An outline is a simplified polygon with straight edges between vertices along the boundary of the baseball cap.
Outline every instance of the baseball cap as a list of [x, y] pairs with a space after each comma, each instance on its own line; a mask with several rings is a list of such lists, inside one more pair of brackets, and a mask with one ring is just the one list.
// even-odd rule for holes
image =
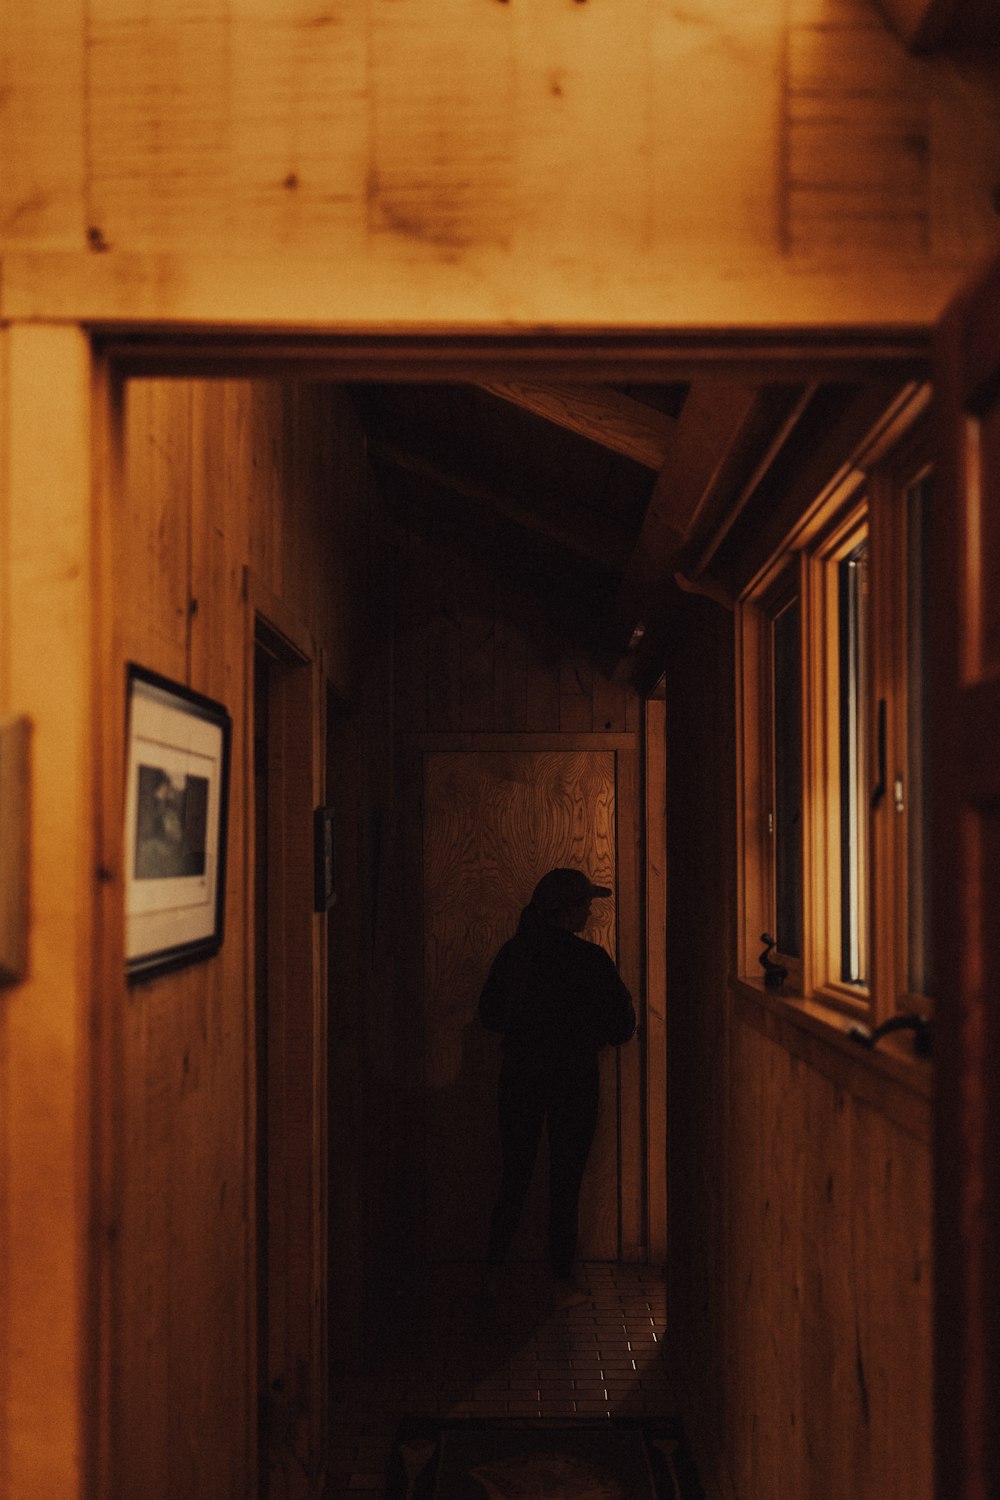
[[550, 871], [539, 880], [532, 895], [531, 905], [541, 910], [553, 910], [595, 897], [609, 897], [612, 893], [610, 888], [592, 882], [586, 874], [576, 869], [561, 867]]

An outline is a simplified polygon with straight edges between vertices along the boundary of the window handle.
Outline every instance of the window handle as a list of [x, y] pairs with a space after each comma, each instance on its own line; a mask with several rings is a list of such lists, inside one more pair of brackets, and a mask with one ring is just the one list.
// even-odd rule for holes
[[932, 1052], [930, 1019], [917, 1013], [893, 1016], [871, 1030], [858, 1024], [851, 1027], [848, 1033], [851, 1040], [868, 1049], [873, 1049], [881, 1038], [891, 1032], [902, 1030], [912, 1030], [914, 1034], [914, 1052], [921, 1057], [929, 1057]]
[[871, 808], [876, 809], [886, 794], [886, 701], [883, 697], [878, 700], [877, 715], [877, 781], [871, 792]]

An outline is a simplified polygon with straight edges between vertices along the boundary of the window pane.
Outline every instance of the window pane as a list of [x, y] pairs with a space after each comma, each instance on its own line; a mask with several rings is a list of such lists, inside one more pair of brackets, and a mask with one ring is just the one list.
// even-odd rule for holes
[[927, 740], [925, 710], [925, 687], [929, 666], [927, 620], [930, 557], [927, 538], [927, 507], [930, 501], [930, 475], [925, 475], [910, 486], [907, 495], [907, 710], [908, 783], [906, 792], [908, 849], [908, 987], [912, 993], [930, 995], [934, 993], [929, 967], [929, 874], [927, 840], [928, 817], [927, 798]]
[[867, 982], [868, 822], [870, 800], [868, 697], [868, 548], [867, 539], [838, 564], [840, 794], [841, 832], [841, 980], [861, 984]]
[[772, 621], [774, 789], [775, 912], [777, 948], [783, 955], [801, 957], [802, 863], [801, 817], [802, 813], [801, 671], [800, 607], [797, 599], [787, 605]]

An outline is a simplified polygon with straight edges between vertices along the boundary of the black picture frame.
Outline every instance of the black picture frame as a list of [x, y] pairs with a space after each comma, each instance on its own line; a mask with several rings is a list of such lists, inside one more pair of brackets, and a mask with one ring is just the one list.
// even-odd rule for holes
[[337, 900], [336, 876], [336, 836], [334, 807], [321, 805], [314, 810], [314, 910], [318, 913], [328, 912]]
[[226, 865], [232, 721], [224, 704], [130, 661], [127, 666], [126, 776], [124, 854], [126, 976], [130, 983], [213, 956], [220, 949], [224, 936]]

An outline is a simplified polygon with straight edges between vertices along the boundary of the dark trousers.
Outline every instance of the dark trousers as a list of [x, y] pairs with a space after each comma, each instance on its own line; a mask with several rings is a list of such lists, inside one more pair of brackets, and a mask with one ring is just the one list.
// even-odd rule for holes
[[549, 1249], [554, 1276], [569, 1277], [577, 1245], [579, 1192], [596, 1127], [598, 1107], [598, 1068], [596, 1056], [561, 1061], [543, 1066], [506, 1055], [502, 1064], [498, 1090], [498, 1106], [503, 1172], [490, 1226], [487, 1257], [492, 1264], [503, 1262], [512, 1244], [530, 1183], [543, 1128], [547, 1123], [550, 1160]]

